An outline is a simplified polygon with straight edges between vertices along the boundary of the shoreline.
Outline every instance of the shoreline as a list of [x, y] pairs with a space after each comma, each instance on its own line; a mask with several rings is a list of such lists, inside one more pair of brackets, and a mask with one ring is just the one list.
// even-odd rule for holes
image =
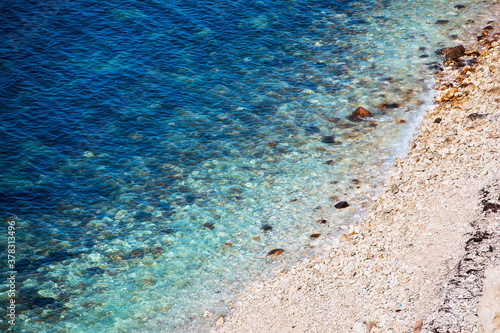
[[[467, 302], [458, 301], [456, 307], [446, 305], [461, 298], [453, 296], [454, 289], [465, 290], [461, 287], [462, 279], [472, 279], [462, 272], [464, 260], [474, 262], [469, 245], [478, 232], [493, 234], [495, 230], [481, 231], [489, 225], [482, 222], [496, 217], [480, 205], [487, 199], [480, 196], [488, 188], [491, 193], [498, 183], [500, 164], [495, 152], [500, 151], [500, 142], [496, 128], [500, 120], [495, 113], [499, 111], [494, 99], [500, 96], [500, 84], [497, 91], [490, 78], [500, 75], [492, 60], [497, 62], [500, 49], [497, 41], [489, 42], [487, 38], [468, 48], [469, 52], [479, 52], [464, 58], [470, 62], [462, 67], [446, 67], [444, 71], [436, 75], [436, 102], [424, 115], [424, 119], [414, 137], [413, 146], [404, 158], [398, 159], [387, 177], [381, 193], [376, 197], [369, 214], [363, 221], [352, 226], [340, 237], [340, 244], [330, 251], [299, 262], [291, 269], [268, 281], [255, 282], [241, 294], [230, 317], [215, 322], [222, 332], [332, 332], [399, 332], [410, 331], [422, 321], [422, 331], [441, 331], [444, 327], [462, 332], [476, 331], [477, 320], [475, 307], [480, 296], [485, 269], [490, 266], [491, 258], [500, 258], [500, 254], [494, 250], [489, 252], [480, 269], [472, 269], [474, 297], [466, 298]], [[493, 104], [482, 104], [487, 94]], [[496, 27], [492, 32], [487, 28], [490, 37], [499, 31]], [[480, 63], [473, 64], [475, 57]]]

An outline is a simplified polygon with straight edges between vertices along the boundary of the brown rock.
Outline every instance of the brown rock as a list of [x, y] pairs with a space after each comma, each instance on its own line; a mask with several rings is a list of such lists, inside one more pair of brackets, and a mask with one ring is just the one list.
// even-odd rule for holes
[[318, 220], [315, 222], [322, 224], [326, 224], [327, 222], [327, 220], [323, 219], [319, 220]]
[[362, 120], [363, 118], [370, 117], [371, 115], [371, 113], [362, 107], [358, 107], [348, 118], [351, 120]]
[[462, 44], [458, 46], [442, 49], [441, 52], [445, 57], [445, 61], [458, 62], [459, 58], [465, 55], [465, 48]]
[[440, 25], [444, 25], [450, 22], [447, 20], [439, 20], [435, 22], [435, 24]]
[[451, 88], [447, 90], [447, 91], [441, 98], [442, 101], [448, 101], [453, 98], [454, 94], [459, 91], [458, 90], [457, 88]]
[[438, 119], [437, 117], [434, 121], [434, 123], [439, 123], [443, 120], [442, 119], [438, 117]]
[[335, 206], [335, 208], [340, 209], [346, 208], [350, 206], [349, 205], [346, 201], [342, 201], [338, 202]]
[[286, 250], [283, 249], [274, 249], [270, 251], [269, 251], [267, 255], [268, 256], [277, 256], [281, 254]]
[[320, 237], [322, 235], [320, 234], [312, 234], [309, 236], [311, 239], [315, 239]]

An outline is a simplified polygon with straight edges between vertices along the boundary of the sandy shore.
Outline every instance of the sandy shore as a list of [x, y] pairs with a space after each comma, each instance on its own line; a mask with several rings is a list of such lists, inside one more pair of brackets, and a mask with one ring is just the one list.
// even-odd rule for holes
[[231, 332], [478, 332], [477, 305], [481, 296], [485, 268], [496, 265], [500, 255], [500, 210], [495, 209], [500, 201], [500, 51], [496, 24], [484, 30], [485, 37], [475, 45], [469, 46], [461, 64], [447, 67], [437, 77], [435, 104], [427, 112], [409, 154], [396, 162], [380, 196], [374, 200], [371, 212], [365, 220], [355, 225], [341, 237], [340, 244], [329, 251], [297, 264], [291, 270], [282, 272], [274, 280], [253, 283], [239, 298], [230, 317], [219, 319], [213, 331]]

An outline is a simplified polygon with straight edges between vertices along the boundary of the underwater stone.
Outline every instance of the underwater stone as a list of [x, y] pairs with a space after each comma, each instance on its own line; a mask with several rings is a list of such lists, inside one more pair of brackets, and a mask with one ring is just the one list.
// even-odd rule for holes
[[342, 201], [338, 202], [336, 205], [335, 203], [335, 208], [340, 209], [341, 209], [349, 207], [349, 204], [345, 201]]
[[326, 224], [327, 222], [327, 220], [323, 219], [319, 219], [321, 220], [317, 220], [316, 222], [322, 224]]
[[397, 103], [382, 103], [384, 104], [380, 104], [379, 107], [385, 109], [394, 109], [399, 107], [400, 105]]
[[434, 123], [438, 123], [439, 124], [442, 120], [442, 119], [438, 117], [438, 119], [437, 117], [434, 121]]
[[46, 297], [38, 297], [31, 300], [31, 305], [33, 308], [38, 307], [44, 307], [51, 304], [55, 303], [55, 299], [54, 298]]
[[334, 136], [325, 136], [321, 138], [321, 141], [322, 143], [333, 144], [337, 143]]
[[320, 234], [311, 234], [309, 237], [309, 238], [314, 239], [318, 238], [322, 235]]
[[340, 121], [340, 118], [334, 117], [327, 117], [327, 120], [330, 122], [336, 123]]
[[97, 275], [104, 274], [105, 272], [105, 270], [99, 267], [90, 267], [85, 270], [85, 274], [92, 275]]
[[262, 230], [265, 232], [267, 232], [272, 231], [273, 227], [269, 224], [265, 224], [262, 226]]
[[209, 223], [207, 222], [208, 223], [203, 223], [202, 226], [207, 228], [211, 230], [213, 230], [215, 227], [213, 223]]
[[450, 22], [447, 20], [439, 20], [435, 22], [435, 24], [440, 25], [444, 25]]
[[314, 126], [309, 126], [311, 127], [307, 127], [306, 130], [307, 133], [320, 133], [321, 131], [318, 127]]
[[276, 256], [281, 254], [286, 250], [282, 249], [278, 248], [279, 249], [274, 249], [268, 252], [267, 256]]
[[275, 147], [277, 146], [277, 142], [275, 141], [270, 141], [266, 144], [270, 147]]

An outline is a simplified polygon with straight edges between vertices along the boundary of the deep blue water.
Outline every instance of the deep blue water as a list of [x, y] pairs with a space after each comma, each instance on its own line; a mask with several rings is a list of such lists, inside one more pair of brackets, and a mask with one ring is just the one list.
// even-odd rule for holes
[[[315, 220], [334, 215], [330, 226], [348, 223], [351, 215], [338, 215], [329, 202], [330, 195], [354, 193], [349, 179], [366, 178], [365, 195], [384, 166], [417, 123], [428, 94], [427, 80], [436, 62], [435, 48], [452, 43], [456, 27], [470, 27], [466, 15], [447, 1], [208, 1], [5, 1], [0, 4], [0, 92], [0, 218], [16, 222], [18, 286], [17, 331], [138, 331], [183, 330], [183, 325], [208, 308], [224, 312], [224, 305], [213, 301], [225, 286], [252, 275], [267, 262], [260, 259], [271, 249], [305, 236], [293, 245], [301, 249], [309, 243], [307, 234], [316, 231]], [[371, 122], [352, 123], [345, 118], [359, 104], [375, 113]], [[469, 16], [483, 18], [487, 10], [479, 5], [466, 2]], [[326, 135], [336, 135], [341, 145], [325, 145], [320, 138]], [[449, 27], [434, 27], [435, 20], [454, 17]], [[396, 125], [395, 117], [407, 119], [406, 125]], [[263, 225], [273, 224], [273, 232], [264, 232]], [[320, 232], [334, 235], [334, 227]]]

